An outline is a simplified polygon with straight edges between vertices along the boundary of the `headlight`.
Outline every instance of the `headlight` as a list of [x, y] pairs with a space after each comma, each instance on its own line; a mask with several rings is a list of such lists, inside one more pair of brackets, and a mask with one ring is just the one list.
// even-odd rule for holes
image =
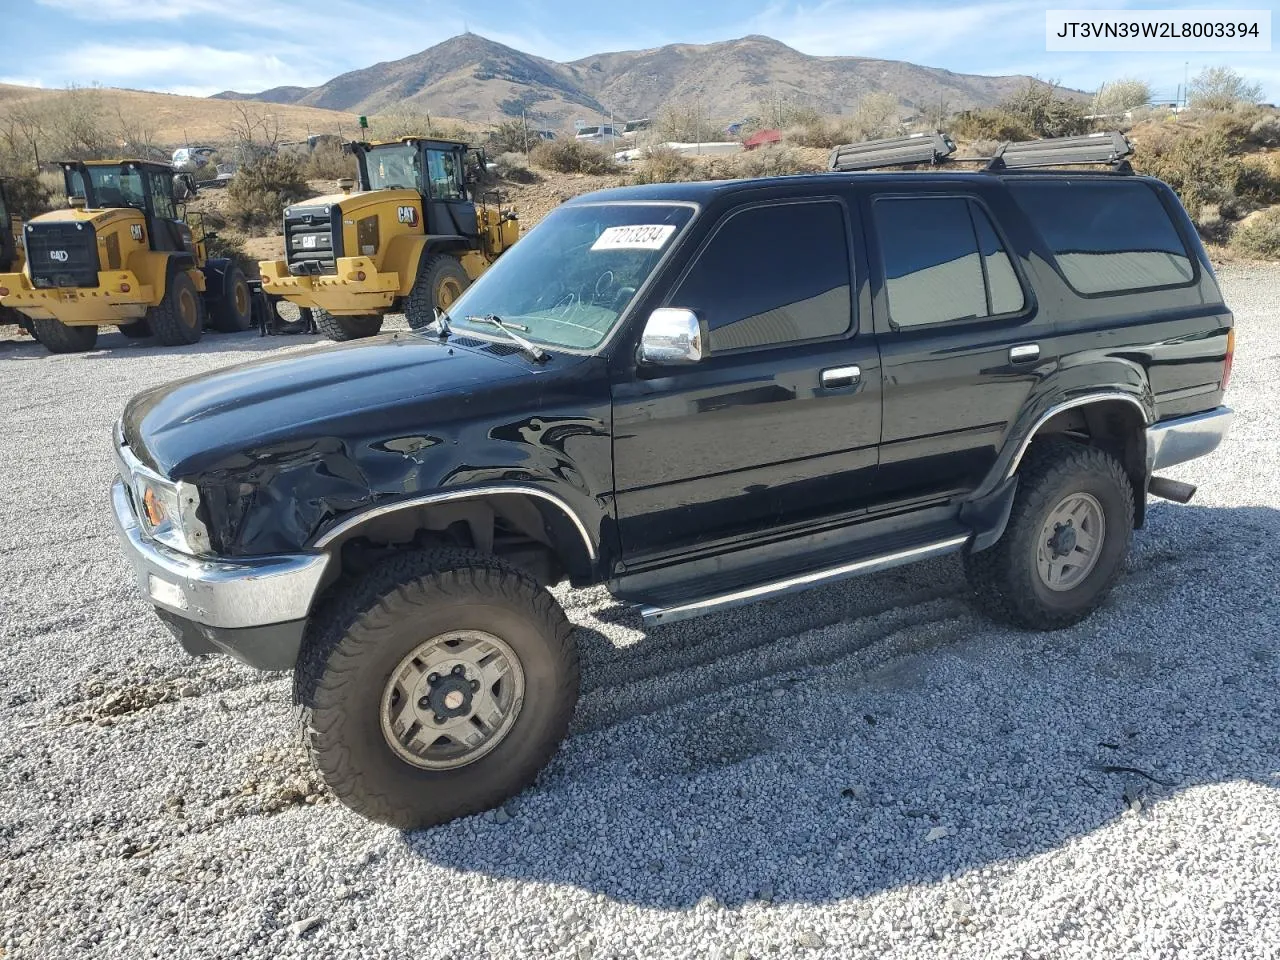
[[135, 505], [146, 533], [158, 542], [186, 554], [196, 555], [209, 553], [210, 546], [207, 529], [198, 516], [199, 496], [195, 486], [184, 482], [172, 483], [149, 473], [135, 472], [133, 482]]

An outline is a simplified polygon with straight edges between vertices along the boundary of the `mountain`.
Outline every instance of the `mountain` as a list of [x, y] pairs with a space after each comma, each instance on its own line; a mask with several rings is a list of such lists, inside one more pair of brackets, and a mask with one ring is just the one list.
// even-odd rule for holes
[[711, 119], [735, 118], [766, 109], [765, 104], [781, 102], [806, 106], [831, 115], [847, 112], [866, 94], [889, 91], [910, 111], [943, 102], [951, 111], [992, 105], [1026, 84], [1029, 77], [968, 75], [904, 62], [856, 57], [818, 57], [804, 54], [768, 37], [754, 36], [712, 44], [674, 44], [648, 50], [605, 53], [564, 64], [536, 57], [473, 34], [463, 34], [407, 58], [345, 73], [315, 88], [279, 87], [256, 95], [227, 91], [215, 96], [224, 99], [255, 99], [368, 114], [403, 106], [484, 123], [527, 111], [541, 125], [556, 127], [611, 114], [620, 119], [656, 115], [664, 106], [677, 104], [703, 111]]

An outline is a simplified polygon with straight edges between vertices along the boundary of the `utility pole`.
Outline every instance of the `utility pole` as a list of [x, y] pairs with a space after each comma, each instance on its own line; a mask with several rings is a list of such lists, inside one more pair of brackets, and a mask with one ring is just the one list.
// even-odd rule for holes
[[524, 143], [524, 151], [527, 159], [529, 155], [529, 142], [526, 110], [522, 109], [522, 120]]

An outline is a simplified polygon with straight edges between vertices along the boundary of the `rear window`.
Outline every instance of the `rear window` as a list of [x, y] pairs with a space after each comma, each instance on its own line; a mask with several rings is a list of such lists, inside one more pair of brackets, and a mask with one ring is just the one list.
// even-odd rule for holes
[[1061, 272], [1073, 289], [1082, 294], [1112, 294], [1187, 284], [1195, 279], [1193, 262], [1164, 205], [1150, 185], [1140, 181], [1101, 182], [1028, 180], [1007, 182], [1010, 190], [1054, 253]]

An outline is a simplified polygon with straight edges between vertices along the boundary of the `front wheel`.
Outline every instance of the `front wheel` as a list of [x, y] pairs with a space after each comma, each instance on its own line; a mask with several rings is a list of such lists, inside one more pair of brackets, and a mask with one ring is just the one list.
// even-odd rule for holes
[[470, 284], [470, 279], [458, 258], [448, 254], [439, 254], [425, 261], [411, 290], [404, 303], [404, 310], [407, 322], [412, 329], [421, 329], [434, 322], [436, 309], [447, 312]]
[[556, 600], [523, 571], [492, 557], [460, 549], [397, 554], [337, 593], [317, 617], [295, 671], [294, 697], [315, 767], [343, 804], [368, 818], [405, 829], [428, 827], [498, 805], [531, 782], [564, 737], [578, 697], [579, 667], [570, 626]]
[[312, 317], [318, 333], [333, 341], [342, 342], [374, 336], [380, 331], [383, 321], [382, 315], [335, 315], [319, 308], [312, 308]]
[[1062, 628], [1083, 620], [1101, 604], [1122, 572], [1132, 537], [1135, 492], [1120, 462], [1101, 450], [1065, 440], [1051, 440], [1035, 444], [1022, 470], [1009, 522], [999, 541], [987, 550], [965, 556], [965, 571], [979, 606], [993, 618], [1027, 628], [1049, 630]]
[[168, 275], [165, 295], [160, 303], [147, 312], [146, 321], [159, 343], [166, 346], [190, 345], [200, 341], [204, 331], [204, 306], [190, 274], [183, 270], [175, 270]]
[[31, 321], [33, 336], [52, 353], [59, 354], [82, 352], [92, 349], [96, 344], [98, 333], [98, 326], [69, 326], [55, 319], [37, 319]]

